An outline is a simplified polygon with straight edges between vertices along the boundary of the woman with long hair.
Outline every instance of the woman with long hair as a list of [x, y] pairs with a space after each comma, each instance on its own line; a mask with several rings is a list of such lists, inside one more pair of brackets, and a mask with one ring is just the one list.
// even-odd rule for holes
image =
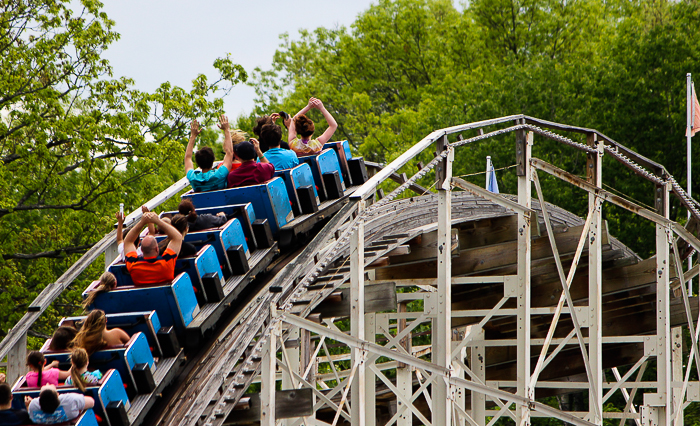
[[82, 304], [83, 308], [86, 310], [92, 305], [96, 297], [100, 294], [115, 289], [117, 285], [117, 281], [115, 275], [110, 272], [105, 272], [100, 276], [99, 281], [99, 285], [92, 291], [88, 295]]
[[178, 210], [180, 214], [186, 217], [190, 232], [195, 232], [200, 230], [213, 228], [221, 226], [227, 222], [227, 216], [223, 213], [218, 213], [217, 215], [207, 214], [197, 214], [194, 205], [190, 199], [183, 199], [178, 206]]
[[73, 385], [79, 389], [82, 393], [86, 391], [86, 385], [93, 385], [99, 383], [102, 377], [102, 373], [98, 370], [92, 371], [88, 371], [89, 356], [84, 348], [74, 348], [71, 353], [71, 363], [70, 376], [66, 378], [65, 385]]
[[[337, 128], [337, 123], [333, 117], [326, 109], [321, 100], [311, 97], [306, 107], [299, 111], [291, 120], [288, 132], [289, 147], [299, 156], [305, 156], [317, 154], [323, 149], [323, 145], [330, 140]], [[315, 108], [322, 113], [328, 124], [328, 127], [321, 136], [316, 139], [311, 139], [315, 131], [315, 125], [313, 121], [305, 115], [309, 110]]]
[[115, 328], [108, 330], [106, 329], [107, 319], [103, 310], [96, 309], [91, 312], [84, 321], [81, 328], [73, 341], [73, 348], [83, 348], [89, 356], [107, 346], [115, 346], [122, 345], [128, 342], [130, 338], [128, 334], [119, 328]]

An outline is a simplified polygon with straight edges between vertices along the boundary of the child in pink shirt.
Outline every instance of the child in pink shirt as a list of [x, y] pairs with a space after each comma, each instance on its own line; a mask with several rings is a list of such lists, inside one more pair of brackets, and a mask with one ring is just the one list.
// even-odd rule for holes
[[58, 361], [53, 361], [50, 365], [45, 365], [46, 363], [43, 353], [36, 351], [31, 351], [27, 357], [27, 365], [30, 371], [25, 375], [27, 386], [30, 387], [40, 387], [47, 384], [59, 385], [59, 380], [63, 381], [71, 375], [69, 371], [62, 371], [57, 368]]

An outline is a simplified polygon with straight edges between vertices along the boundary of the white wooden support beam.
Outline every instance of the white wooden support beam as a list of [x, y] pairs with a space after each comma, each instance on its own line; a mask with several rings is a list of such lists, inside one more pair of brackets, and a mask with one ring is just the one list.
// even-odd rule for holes
[[[681, 326], [672, 328], [671, 333], [671, 359], [672, 381], [677, 383], [683, 381], [683, 329]], [[681, 407], [679, 410], [681, 412], [676, 414], [674, 421], [674, 426], [683, 426], [684, 422], [684, 417], [682, 414], [682, 400], [684, 399], [684, 393], [682, 388], [674, 387], [673, 390], [673, 407]], [[689, 370], [691, 367], [689, 364], [688, 366]]]
[[[531, 284], [530, 280], [531, 270], [531, 228], [530, 217], [521, 212], [518, 213], [517, 266], [518, 284], [516, 305], [518, 310], [517, 327], [517, 395], [529, 399], [534, 399], [534, 390], [530, 389], [531, 359], [531, 348], [530, 344], [531, 330]], [[516, 157], [518, 181], [518, 203], [527, 209], [531, 209], [531, 173], [530, 162], [533, 139], [533, 132], [517, 131], [516, 136]], [[516, 425], [521, 426], [530, 426], [530, 410], [528, 404], [519, 406], [516, 415]]]
[[[365, 302], [364, 279], [364, 253], [365, 231], [364, 221], [360, 220], [356, 225], [357, 229], [353, 231], [350, 244], [350, 298], [351, 310], [350, 315], [351, 335], [361, 340], [365, 340]], [[352, 425], [364, 426], [366, 418], [366, 365], [363, 359], [363, 351], [358, 348], [352, 348], [352, 365], [357, 365], [356, 375], [351, 386], [351, 411]], [[358, 216], [364, 209], [366, 200], [360, 199], [357, 204]]]
[[[289, 369], [302, 375], [304, 371], [300, 371], [300, 344], [299, 339], [300, 335], [298, 327], [289, 327], [287, 342], [292, 342], [295, 344], [291, 347], [283, 348], [285, 361]], [[290, 372], [289, 374], [282, 374], [282, 390], [297, 389], [298, 387], [298, 382], [294, 379]], [[283, 419], [282, 424], [286, 426], [290, 426], [294, 423], [293, 419]]]
[[[438, 229], [437, 260], [437, 316], [433, 323], [431, 345], [432, 343], [433, 362], [440, 367], [447, 368], [451, 366], [452, 353], [451, 308], [451, 213], [452, 206], [451, 193], [452, 164], [454, 160], [454, 149], [447, 147], [447, 138], [443, 137], [437, 144], [438, 155], [445, 149], [449, 150], [447, 158], [437, 166], [436, 172], [438, 195], [438, 211], [437, 215]], [[440, 377], [432, 385], [432, 417], [431, 421], [433, 425], [452, 425], [452, 396], [449, 382]]]
[[[657, 341], [657, 396], [655, 400], [659, 403], [658, 421], [659, 426], [671, 426], [672, 412], [672, 391], [671, 382], [672, 378], [671, 363], [670, 299], [670, 274], [671, 270], [670, 245], [672, 236], [671, 227], [656, 223], [656, 241], [657, 301], [656, 305]], [[657, 185], [655, 189], [655, 196], [657, 213], [668, 220], [669, 214], [669, 198], [670, 184], [666, 183], [662, 185]]]
[[[486, 382], [485, 365], [486, 367], [485, 354], [486, 346], [482, 344], [471, 347], [470, 362], [470, 368], [475, 377], [470, 378], [473, 382], [478, 380], [481, 384]], [[486, 399], [484, 394], [473, 392], [471, 394], [471, 417], [481, 426], [486, 424]], [[484, 341], [485, 337], [483, 328], [479, 328], [473, 336], [473, 340]]]
[[[465, 389], [457, 388], [453, 390], [455, 395], [454, 398], [455, 410], [462, 412], [466, 412], [466, 394]], [[465, 379], [465, 370], [460, 366], [464, 364], [467, 354], [467, 349], [465, 347], [460, 350], [460, 357], [461, 363], [454, 361], [452, 365], [454, 373], [454, 377], [462, 379]], [[463, 416], [455, 416], [453, 420], [455, 426], [467, 426], [467, 419]]]
[[9, 351], [7, 357], [6, 379], [7, 383], [12, 384], [22, 375], [26, 373], [27, 343], [27, 334], [23, 333], [13, 347]]
[[[602, 402], [603, 392], [602, 386], [603, 380], [602, 353], [602, 232], [602, 205], [596, 199], [596, 195], [589, 193], [589, 209], [592, 209], [592, 217], [588, 235], [589, 250], [588, 257], [588, 263], [589, 277], [588, 281], [589, 299], [589, 317], [588, 321], [589, 333], [589, 341], [588, 354], [592, 381], [589, 391], [589, 413], [591, 422], [602, 426], [602, 418], [603, 406]], [[598, 189], [602, 189], [602, 163], [604, 151], [604, 144], [602, 140], [597, 140], [596, 133], [590, 133], [586, 139], [589, 146], [596, 148], [596, 153], [588, 154], [587, 165], [587, 181]]]
[[[412, 382], [413, 374], [413, 368], [409, 365], [399, 363], [396, 370], [396, 387], [400, 395], [397, 395], [397, 412], [400, 412], [396, 422], [397, 426], [412, 426], [413, 423], [412, 418], [413, 417], [412, 410], [402, 410], [403, 401], [410, 401], [413, 394]], [[402, 346], [408, 353], [412, 353], [410, 335], [401, 341]], [[407, 328], [407, 319], [399, 319], [397, 322], [397, 335]], [[397, 309], [399, 313], [407, 311], [407, 303], [399, 302]]]
[[[304, 373], [300, 369], [300, 355], [299, 348], [300, 344], [299, 340], [300, 334], [298, 327], [289, 327], [287, 342], [292, 343], [291, 347], [285, 347], [284, 349], [287, 359], [287, 363], [290, 369], [300, 374]], [[294, 389], [298, 387], [298, 383], [292, 379], [292, 377], [288, 374], [282, 374], [282, 389], [286, 390], [289, 389]]]
[[111, 244], [107, 246], [104, 253], [105, 269], [109, 267], [113, 261], [117, 258], [118, 254], [118, 244], [116, 240], [114, 240]]
[[275, 408], [276, 378], [276, 364], [277, 340], [279, 335], [280, 323], [278, 323], [277, 327], [273, 328], [272, 333], [266, 337], [268, 341], [264, 342], [263, 359], [261, 367], [261, 385], [260, 400], [261, 404], [260, 419], [261, 426], [276, 426]]
[[[410, 400], [413, 393], [412, 388], [412, 384], [413, 368], [409, 365], [405, 365], [397, 367], [396, 379], [397, 389], [401, 396], [402, 397], [397, 397], [397, 410], [400, 410], [404, 400]], [[397, 426], [412, 426], [413, 422], [412, 419], [412, 410], [404, 410], [402, 414], [398, 418], [396, 422]]]
[[[376, 375], [367, 365], [365, 368], [365, 402], [366, 406], [365, 411], [365, 426], [376, 426]], [[365, 340], [372, 343], [375, 343], [377, 331], [376, 326], [376, 313], [371, 313], [369, 314], [365, 314]], [[376, 363], [376, 359], [372, 359], [371, 362], [365, 363], [373, 365]]]

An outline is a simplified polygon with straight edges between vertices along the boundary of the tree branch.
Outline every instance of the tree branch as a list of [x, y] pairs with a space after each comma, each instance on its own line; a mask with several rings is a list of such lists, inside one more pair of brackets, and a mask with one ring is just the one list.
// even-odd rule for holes
[[66, 247], [55, 250], [28, 254], [23, 253], [5, 254], [2, 255], [3, 259], [8, 260], [14, 259], [27, 260], [42, 258], [57, 258], [64, 257], [67, 255], [78, 253], [84, 253], [95, 244], [87, 244], [78, 246]]

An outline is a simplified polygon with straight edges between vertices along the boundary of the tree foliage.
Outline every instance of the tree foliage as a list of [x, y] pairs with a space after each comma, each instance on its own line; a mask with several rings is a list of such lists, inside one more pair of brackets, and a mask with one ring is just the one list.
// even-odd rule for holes
[[[0, 337], [26, 310], [26, 306], [45, 285], [53, 281], [102, 236], [112, 223], [120, 201], [132, 210], [183, 175], [181, 163], [190, 119], [197, 117], [212, 118], [223, 110], [222, 96], [235, 84], [248, 78], [245, 71], [228, 58], [218, 59], [214, 64], [221, 76], [215, 81], [208, 81], [205, 75], [196, 76], [190, 91], [164, 82], [153, 94], [135, 90], [131, 79], [114, 77], [110, 66], [101, 53], [120, 36], [112, 30], [113, 22], [101, 11], [99, 1], [83, 0], [78, 11], [69, 8], [77, 3], [60, 0], [17, 0], [0, 5], [0, 175], [0, 331]], [[72, 311], [82, 281], [57, 301], [47, 316], [47, 321], [59, 314]], [[98, 264], [82, 275], [85, 281], [100, 275]], [[48, 330], [42, 322], [33, 331], [39, 335]]]
[[[238, 124], [249, 127], [253, 116], [281, 109], [296, 113], [312, 95], [321, 99], [339, 123], [336, 139], [347, 139], [367, 159], [387, 163], [435, 129], [512, 114], [523, 113], [544, 119], [596, 129], [661, 164], [682, 182], [685, 178], [683, 153], [685, 124], [685, 73], [698, 71], [700, 36], [700, 4], [694, 1], [662, 2], [582, 0], [473, 0], [458, 10], [450, 0], [381, 0], [358, 17], [350, 28], [303, 30], [296, 39], [284, 34], [270, 70], [256, 70], [251, 82], [258, 94], [259, 107]], [[455, 174], [470, 174], [483, 171], [486, 155], [491, 155], [496, 167], [507, 167], [515, 162], [512, 136], [499, 138], [458, 151]], [[639, 230], [651, 228], [645, 223], [611, 207], [605, 213], [612, 232], [644, 256], [653, 252], [653, 238]], [[606, 157], [603, 182], [643, 203], [653, 205], [653, 187]], [[586, 157], [567, 147], [538, 137], [533, 154], [582, 175]], [[547, 200], [584, 215], [587, 204], [586, 194], [541, 175]], [[515, 192], [517, 183], [513, 172], [502, 172], [499, 176], [502, 191]], [[686, 213], [675, 207], [673, 216], [682, 220]], [[566, 135], [584, 143], [582, 135]]]

